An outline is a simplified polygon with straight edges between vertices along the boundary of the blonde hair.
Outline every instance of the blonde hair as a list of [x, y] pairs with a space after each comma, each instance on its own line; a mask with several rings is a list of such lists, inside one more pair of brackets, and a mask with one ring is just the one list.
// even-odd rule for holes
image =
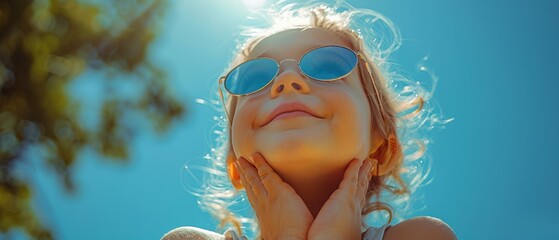
[[[360, 64], [361, 77], [371, 108], [373, 129], [380, 131], [382, 137], [386, 140], [371, 157], [383, 161], [390, 161], [392, 169], [389, 173], [381, 176], [377, 173], [372, 177], [367, 194], [368, 203], [362, 211], [363, 226], [367, 226], [365, 215], [383, 210], [388, 214], [388, 223], [392, 222], [394, 215], [400, 220], [411, 213], [412, 200], [411, 196], [426, 179], [430, 170], [430, 159], [426, 154], [426, 146], [429, 142], [428, 138], [420, 138], [420, 130], [431, 130], [437, 125], [442, 125], [454, 119], [441, 120], [438, 115], [433, 113], [433, 108], [429, 103], [435, 87], [437, 79], [422, 65], [419, 70], [428, 72], [433, 82], [433, 88], [429, 93], [420, 85], [393, 68], [394, 64], [387, 60], [390, 55], [400, 47], [401, 41], [399, 32], [391, 21], [378, 13], [367, 9], [356, 9], [342, 1], [336, 1], [331, 7], [312, 1], [307, 3], [291, 4], [281, 2], [267, 10], [256, 14], [264, 19], [269, 25], [261, 28], [247, 28], [240, 35], [245, 38], [238, 43], [233, 60], [224, 72], [245, 61], [253, 48], [263, 39], [276, 33], [290, 29], [311, 27], [329, 30], [344, 36], [353, 43], [354, 49], [363, 53], [370, 68], [371, 74]], [[230, 125], [224, 111], [222, 116], [216, 117], [217, 124], [214, 129], [216, 145], [206, 157], [209, 167], [204, 168], [205, 176], [201, 191], [191, 191], [200, 198], [199, 205], [219, 221], [219, 229], [232, 225], [240, 232], [247, 224], [254, 233], [258, 233], [258, 225], [251, 210], [244, 192], [237, 190], [242, 188], [241, 183], [229, 181], [233, 171], [229, 171], [228, 164], [235, 160], [230, 141]], [[235, 111], [236, 97], [230, 96], [225, 100], [231, 120]], [[371, 220], [377, 223], [382, 216], [377, 213]], [[376, 86], [379, 94], [378, 99], [372, 81]], [[218, 105], [220, 101], [213, 100], [213, 104]], [[238, 208], [239, 204], [247, 208]]]

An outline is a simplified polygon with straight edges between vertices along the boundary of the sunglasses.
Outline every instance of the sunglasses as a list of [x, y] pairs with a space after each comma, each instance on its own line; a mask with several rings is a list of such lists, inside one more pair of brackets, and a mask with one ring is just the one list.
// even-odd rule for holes
[[[318, 81], [331, 81], [343, 78], [350, 74], [357, 65], [358, 61], [358, 54], [352, 50], [348, 48], [340, 46], [323, 46], [311, 50], [307, 52], [301, 57], [297, 63], [300, 70], [303, 74], [311, 79]], [[260, 91], [270, 84], [278, 75], [280, 67], [280, 63], [271, 58], [262, 57], [247, 61], [233, 68], [225, 77], [220, 78], [220, 86], [222, 82], [224, 86], [230, 94], [238, 96], [246, 96]], [[282, 61], [290, 60], [288, 59]]]
[[[297, 64], [301, 72], [307, 77], [316, 81], [323, 82], [338, 80], [348, 76], [356, 67], [359, 62], [359, 58], [365, 58], [362, 54], [346, 47], [333, 45], [329, 45], [312, 49], [307, 52], [298, 60]], [[267, 87], [278, 75], [281, 62], [294, 59], [286, 59], [279, 62], [271, 58], [261, 57], [244, 62], [229, 71], [224, 77], [220, 77], [219, 81], [219, 85], [223, 85], [227, 92], [236, 96], [245, 96], [256, 93]], [[373, 86], [379, 102], [380, 103], [378, 91], [373, 80]], [[372, 77], [370, 68], [365, 60], [368, 73]], [[220, 96], [223, 102], [223, 95], [219, 87]]]

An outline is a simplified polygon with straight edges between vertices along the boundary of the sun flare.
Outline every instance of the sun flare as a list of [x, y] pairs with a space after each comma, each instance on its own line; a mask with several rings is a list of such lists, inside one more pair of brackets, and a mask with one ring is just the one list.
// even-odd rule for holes
[[252, 9], [256, 9], [260, 8], [264, 6], [265, 0], [242, 0], [242, 1], [247, 8]]

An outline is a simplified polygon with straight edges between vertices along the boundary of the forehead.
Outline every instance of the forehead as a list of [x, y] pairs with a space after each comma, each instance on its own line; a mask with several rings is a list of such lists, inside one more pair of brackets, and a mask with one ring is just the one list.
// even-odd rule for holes
[[305, 29], [292, 29], [280, 32], [267, 37], [262, 40], [253, 48], [248, 57], [250, 59], [258, 57], [268, 57], [276, 59], [298, 59], [301, 55], [310, 50], [321, 46], [334, 45], [344, 46], [352, 49], [352, 47], [349, 40], [344, 36], [325, 29], [317, 28], [307, 28]]

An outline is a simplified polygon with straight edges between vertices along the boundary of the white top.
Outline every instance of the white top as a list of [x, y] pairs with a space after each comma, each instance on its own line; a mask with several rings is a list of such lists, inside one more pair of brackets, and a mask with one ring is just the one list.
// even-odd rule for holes
[[382, 240], [385, 232], [388, 227], [389, 229], [390, 225], [388, 224], [386, 224], [382, 226], [377, 228], [378, 227], [369, 227], [366, 231], [363, 237], [363, 240]]
[[[389, 229], [390, 225], [386, 224], [378, 228], [373, 226], [370, 227], [364, 232], [362, 240], [382, 240], [385, 232], [388, 227]], [[242, 235], [243, 236], [239, 236], [234, 230], [230, 229], [231, 230], [227, 230], [224, 234], [226, 240], [248, 240], [246, 236]]]
[[[199, 228], [193, 227], [179, 227], [165, 234], [161, 239], [164, 240], [181, 240], [185, 239], [192, 240], [248, 240], [247, 236], [241, 235], [240, 237], [237, 232], [232, 229], [228, 230], [222, 235], [214, 232]], [[386, 224], [380, 227], [369, 227], [363, 234], [363, 240], [382, 240], [386, 229], [390, 227], [390, 225]]]

